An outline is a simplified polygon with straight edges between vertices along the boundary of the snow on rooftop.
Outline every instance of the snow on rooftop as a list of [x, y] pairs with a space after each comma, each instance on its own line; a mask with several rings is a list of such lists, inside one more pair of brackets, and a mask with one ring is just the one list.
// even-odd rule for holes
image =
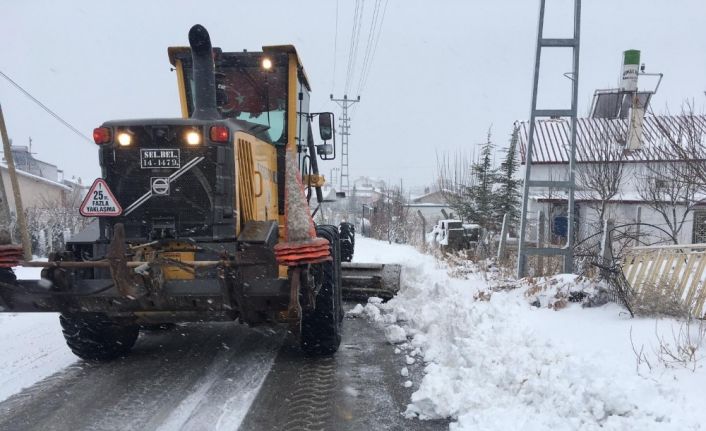
[[[691, 129], [695, 129], [703, 138], [706, 133], [706, 115], [697, 115], [691, 116], [677, 115], [675, 116], [645, 116], [643, 124], [643, 131], [640, 149], [625, 153], [624, 161], [634, 161], [664, 160], [665, 156], [673, 160], [676, 156], [671, 156], [667, 143], [667, 135], [678, 139]], [[620, 143], [626, 141], [628, 126], [628, 119], [584, 118], [578, 118], [577, 123], [576, 162], [588, 162], [596, 160], [596, 155], [604, 153], [594, 148], [609, 142], [624, 148]], [[535, 122], [533, 157], [533, 163], [569, 163], [570, 138], [570, 122], [563, 119], [542, 119]], [[525, 163], [529, 131], [529, 121], [520, 122], [519, 145], [522, 163]]]
[[[17, 174], [31, 179], [36, 181], [45, 183], [51, 185], [55, 187], [61, 188], [67, 191], [72, 191], [71, 187], [64, 184], [47, 179], [40, 176], [29, 173], [19, 169], [16, 169]], [[7, 165], [3, 163], [0, 163], [0, 169], [8, 170], [9, 169]]]

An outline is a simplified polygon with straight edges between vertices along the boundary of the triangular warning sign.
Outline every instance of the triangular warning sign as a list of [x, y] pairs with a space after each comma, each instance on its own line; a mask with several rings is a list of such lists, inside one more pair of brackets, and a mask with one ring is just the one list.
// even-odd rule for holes
[[89, 190], [80, 207], [80, 212], [83, 217], [110, 217], [122, 215], [122, 208], [108, 186], [104, 179], [98, 177], [94, 182]]

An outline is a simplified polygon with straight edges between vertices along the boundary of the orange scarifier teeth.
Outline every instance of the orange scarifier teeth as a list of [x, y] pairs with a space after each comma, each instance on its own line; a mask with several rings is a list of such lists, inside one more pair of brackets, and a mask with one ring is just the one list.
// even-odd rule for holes
[[286, 153], [285, 202], [285, 236], [286, 242], [277, 244], [274, 249], [277, 262], [281, 265], [293, 266], [312, 263], [317, 263], [330, 260], [329, 242], [325, 239], [316, 237], [316, 233], [314, 225], [304, 193], [303, 185], [300, 178], [295, 155], [291, 152]]
[[11, 268], [19, 265], [20, 261], [23, 260], [23, 250], [21, 246], [13, 245], [0, 245], [0, 268]]

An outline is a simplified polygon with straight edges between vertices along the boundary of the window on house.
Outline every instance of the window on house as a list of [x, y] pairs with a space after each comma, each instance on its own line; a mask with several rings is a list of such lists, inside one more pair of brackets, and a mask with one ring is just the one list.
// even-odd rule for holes
[[706, 243], [706, 210], [699, 210], [694, 212], [693, 220], [692, 239], [692, 243]]

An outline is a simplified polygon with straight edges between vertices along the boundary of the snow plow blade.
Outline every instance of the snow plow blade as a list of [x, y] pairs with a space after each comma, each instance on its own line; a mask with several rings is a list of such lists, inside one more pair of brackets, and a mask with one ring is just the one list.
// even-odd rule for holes
[[355, 300], [366, 300], [371, 297], [379, 297], [386, 301], [395, 296], [399, 290], [400, 286], [401, 265], [395, 264], [350, 263], [346, 262], [341, 262], [342, 278], [342, 293], [344, 299]]

